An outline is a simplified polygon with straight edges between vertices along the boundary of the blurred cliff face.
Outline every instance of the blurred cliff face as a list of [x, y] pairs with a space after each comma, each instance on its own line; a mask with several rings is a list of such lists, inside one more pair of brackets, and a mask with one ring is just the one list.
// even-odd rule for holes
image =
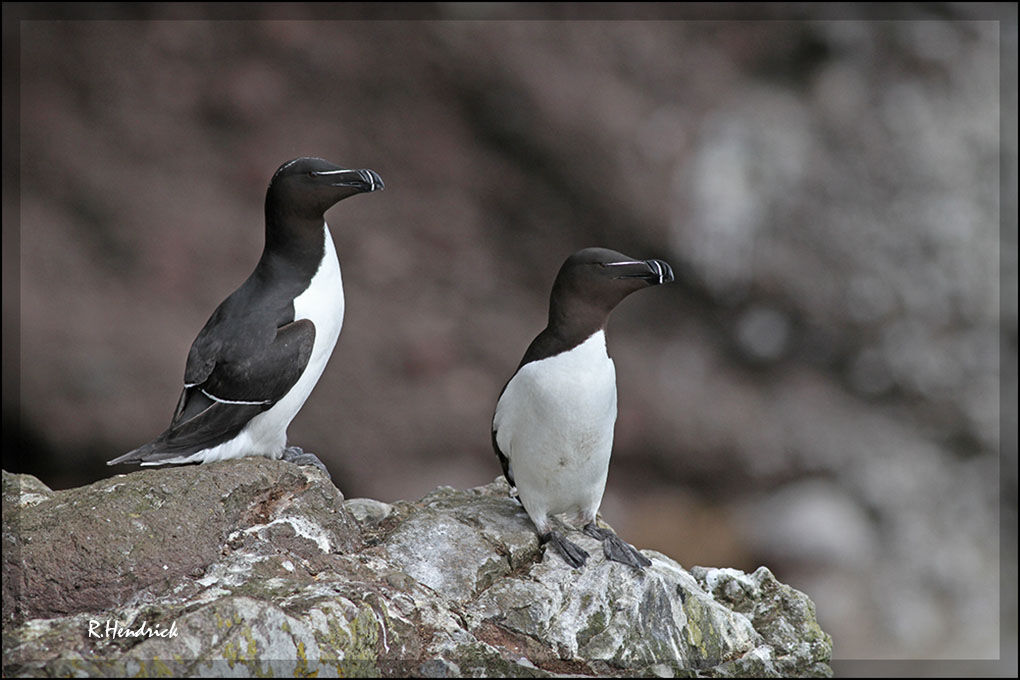
[[4, 288], [5, 315], [20, 312], [20, 405], [5, 385], [4, 409], [20, 406], [19, 460], [4, 463], [60, 488], [109, 475], [102, 462], [153, 437], [170, 421], [190, 343], [218, 302], [245, 279], [262, 250], [264, 189], [279, 163], [303, 154], [380, 172], [386, 192], [343, 202], [327, 214], [343, 267], [348, 309], [340, 341], [321, 381], [290, 429], [290, 440], [323, 458], [346, 497], [417, 498], [438, 484], [465, 486], [488, 482], [500, 472], [488, 438], [495, 397], [545, 319], [550, 284], [563, 257], [581, 247], [599, 245], [671, 262], [681, 282], [627, 301], [613, 314], [607, 335], [619, 378], [620, 413], [604, 515], [628, 541], [668, 553], [684, 563], [752, 568], [761, 562], [814, 598], [840, 658], [997, 656], [999, 343], [1016, 356], [1016, 306], [1000, 317], [999, 153], [1015, 169], [1015, 140], [999, 139], [999, 32], [987, 21], [801, 22], [559, 22], [71, 21], [22, 24], [20, 64], [20, 159], [4, 158], [5, 170], [19, 162], [21, 195], [4, 194], [5, 217], [20, 198], [20, 290]]

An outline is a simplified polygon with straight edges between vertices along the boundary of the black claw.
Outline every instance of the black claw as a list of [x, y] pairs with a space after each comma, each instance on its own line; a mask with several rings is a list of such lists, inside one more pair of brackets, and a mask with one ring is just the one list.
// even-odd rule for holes
[[616, 536], [610, 530], [597, 527], [594, 521], [584, 526], [582, 530], [585, 534], [601, 541], [605, 540], [611, 536]]
[[584, 566], [589, 555], [585, 550], [570, 541], [556, 531], [551, 531], [546, 534], [539, 536], [541, 543], [551, 543], [567, 563], [573, 568], [579, 568]]
[[597, 527], [593, 521], [583, 528], [584, 533], [603, 542], [603, 551], [607, 559], [625, 564], [641, 570], [653, 563], [632, 546], [621, 539], [611, 530]]
[[300, 465], [312, 465], [320, 469], [331, 479], [328, 469], [322, 461], [314, 454], [304, 452], [300, 447], [292, 446], [285, 449], [283, 453], [282, 459], [288, 462]]

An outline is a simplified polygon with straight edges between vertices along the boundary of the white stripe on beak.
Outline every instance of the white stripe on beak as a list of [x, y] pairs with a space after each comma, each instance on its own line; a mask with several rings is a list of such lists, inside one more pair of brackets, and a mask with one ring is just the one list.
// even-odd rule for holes
[[651, 260], [659, 280], [658, 281], [659, 284], [662, 284], [664, 280], [664, 273], [663, 269], [657, 260]]
[[373, 173], [369, 171], [365, 172], [360, 172], [355, 170], [345, 169], [338, 169], [340, 170], [322, 171], [312, 171], [312, 175], [319, 176], [332, 175], [346, 173], [356, 172], [363, 177], [363, 176], [367, 175], [370, 185], [369, 192], [374, 191], [375, 187]]

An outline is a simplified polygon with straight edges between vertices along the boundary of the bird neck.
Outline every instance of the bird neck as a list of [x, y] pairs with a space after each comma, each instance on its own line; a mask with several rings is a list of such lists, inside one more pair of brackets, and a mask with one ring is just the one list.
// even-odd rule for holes
[[583, 340], [605, 327], [609, 315], [602, 306], [594, 302], [581, 297], [564, 297], [553, 295], [550, 301], [549, 314], [547, 330], [568, 340], [575, 341]]
[[291, 254], [301, 257], [308, 257], [308, 253], [321, 253], [323, 244], [325, 219], [323, 213], [310, 211], [301, 213], [289, 208], [287, 202], [272, 200], [268, 195], [265, 207], [265, 229], [266, 249], [285, 255]]
[[599, 331], [604, 329], [607, 317], [604, 311], [594, 305], [588, 304], [576, 299], [569, 304], [564, 304], [555, 294], [551, 300], [548, 325], [530, 344], [518, 367], [539, 359], [557, 355], [579, 345]]
[[266, 210], [265, 245], [259, 265], [269, 271], [296, 270], [301, 276], [310, 278], [318, 268], [325, 251], [325, 221], [323, 216], [308, 217], [274, 209], [267, 203]]

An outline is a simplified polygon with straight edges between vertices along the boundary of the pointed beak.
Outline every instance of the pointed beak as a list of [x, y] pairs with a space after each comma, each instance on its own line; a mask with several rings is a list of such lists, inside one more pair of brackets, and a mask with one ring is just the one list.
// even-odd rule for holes
[[370, 192], [384, 189], [383, 179], [375, 171], [368, 169], [336, 169], [338, 170], [314, 171], [313, 175], [327, 180], [332, 186], [353, 188], [360, 192]]
[[655, 259], [640, 261], [629, 261], [608, 263], [604, 266], [616, 269], [613, 278], [637, 278], [645, 280], [651, 285], [660, 285], [674, 281], [674, 274], [669, 264], [663, 260]]
[[644, 261], [653, 271], [653, 276], [657, 276], [658, 281], [653, 281], [658, 285], [673, 282], [675, 279], [673, 271], [668, 263], [663, 260], [654, 259]]

